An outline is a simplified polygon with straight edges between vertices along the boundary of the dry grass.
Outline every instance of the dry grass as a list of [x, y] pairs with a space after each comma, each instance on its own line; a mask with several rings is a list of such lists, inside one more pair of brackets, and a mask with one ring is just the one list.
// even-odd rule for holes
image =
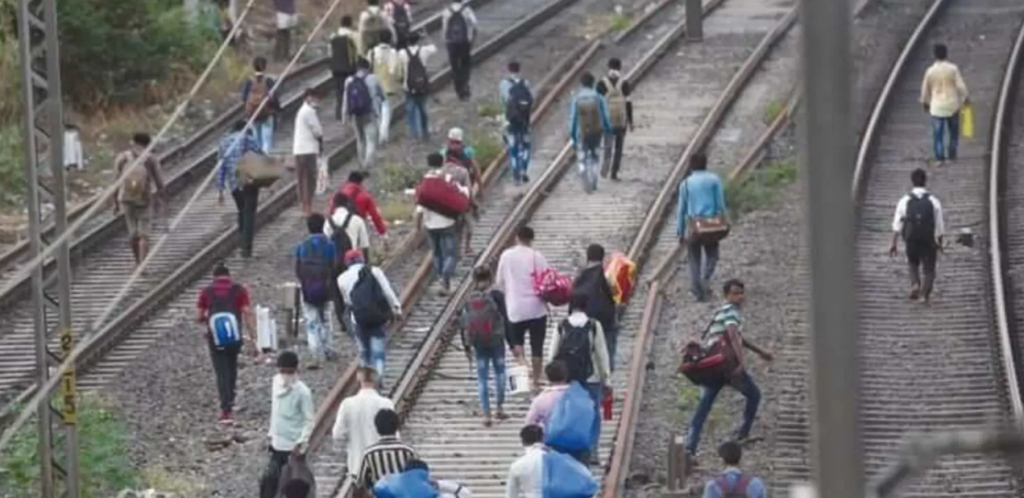
[[175, 475], [161, 467], [152, 466], [143, 469], [140, 476], [145, 487], [163, 493], [170, 493], [177, 497], [188, 498], [201, 496], [203, 490], [203, 486], [190, 477]]

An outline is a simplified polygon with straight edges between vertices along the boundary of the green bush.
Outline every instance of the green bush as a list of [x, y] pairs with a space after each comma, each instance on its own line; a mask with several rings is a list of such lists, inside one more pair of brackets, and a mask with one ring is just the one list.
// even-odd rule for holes
[[739, 219], [743, 214], [771, 207], [776, 200], [779, 190], [796, 180], [798, 172], [796, 160], [792, 158], [773, 162], [760, 169], [727, 184], [725, 190], [726, 201], [728, 206], [730, 215], [735, 219]]
[[[139, 481], [133, 470], [127, 451], [128, 445], [125, 426], [111, 412], [104, 409], [95, 401], [84, 398], [79, 406], [78, 425], [81, 495], [85, 498], [102, 498], [116, 495], [120, 490], [137, 487]], [[0, 454], [0, 496], [8, 498], [31, 498], [38, 496], [39, 460], [36, 427], [31, 421], [14, 439], [11, 445]], [[54, 431], [58, 459], [62, 457], [63, 439], [61, 431]]]
[[0, 124], [0, 207], [7, 208], [23, 205], [23, 199], [25, 186], [24, 182], [21, 131], [19, 127], [15, 125], [4, 126]]

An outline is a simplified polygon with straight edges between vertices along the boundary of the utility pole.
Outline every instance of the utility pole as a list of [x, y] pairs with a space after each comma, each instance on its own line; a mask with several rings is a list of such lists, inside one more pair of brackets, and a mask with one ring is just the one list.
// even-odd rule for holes
[[[43, 236], [44, 226], [43, 202], [53, 205], [54, 236], [59, 237], [67, 230], [64, 166], [63, 161], [64, 122], [62, 101], [56, 0], [18, 0], [18, 36], [22, 71], [24, 168], [28, 209], [31, 256], [38, 256], [48, 243]], [[59, 365], [75, 346], [71, 315], [70, 287], [71, 273], [68, 242], [64, 242], [56, 253], [57, 275], [46, 275], [42, 264], [32, 274], [32, 305], [35, 316], [35, 343], [37, 366], [37, 383], [42, 386], [49, 379], [51, 366]], [[41, 498], [79, 498], [76, 384], [75, 370], [71, 369], [62, 378], [61, 410], [57, 414], [63, 423], [65, 449], [62, 461], [55, 459], [53, 420], [56, 411], [49, 400], [37, 410], [40, 472], [40, 494]], [[48, 338], [59, 336], [62, 352], [58, 356], [47, 350]], [[51, 323], [47, 318], [47, 311], [57, 314], [57, 323]], [[44, 183], [41, 178], [48, 176], [51, 181]]]

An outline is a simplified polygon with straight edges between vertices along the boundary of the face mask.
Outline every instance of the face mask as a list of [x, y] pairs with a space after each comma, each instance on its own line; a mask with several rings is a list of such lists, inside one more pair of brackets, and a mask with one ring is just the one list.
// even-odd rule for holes
[[279, 374], [282, 380], [282, 384], [286, 387], [290, 387], [296, 383], [297, 379], [297, 374]]
[[317, 100], [312, 100], [308, 101], [309, 105], [313, 108], [319, 108], [320, 106], [320, 102]]

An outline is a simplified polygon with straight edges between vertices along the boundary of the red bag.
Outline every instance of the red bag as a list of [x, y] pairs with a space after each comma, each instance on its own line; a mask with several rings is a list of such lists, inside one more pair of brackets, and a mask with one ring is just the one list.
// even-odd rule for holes
[[682, 351], [682, 359], [678, 368], [679, 372], [683, 374], [693, 383], [699, 386], [717, 383], [728, 379], [738, 366], [738, 360], [727, 336], [724, 335], [705, 349], [697, 341], [692, 341], [686, 344]]
[[448, 175], [442, 176], [435, 173], [428, 173], [421, 181], [416, 190], [416, 204], [449, 218], [456, 219], [469, 210], [470, 206], [470, 199]]
[[534, 283], [534, 290], [539, 297], [545, 302], [554, 306], [562, 306], [568, 304], [572, 290], [572, 279], [567, 275], [561, 274], [556, 270], [550, 267], [538, 272], [535, 264], [533, 273]]
[[613, 392], [611, 387], [607, 387], [605, 390], [604, 395], [602, 399], [602, 405], [603, 419], [608, 421], [612, 420], [613, 416]]

